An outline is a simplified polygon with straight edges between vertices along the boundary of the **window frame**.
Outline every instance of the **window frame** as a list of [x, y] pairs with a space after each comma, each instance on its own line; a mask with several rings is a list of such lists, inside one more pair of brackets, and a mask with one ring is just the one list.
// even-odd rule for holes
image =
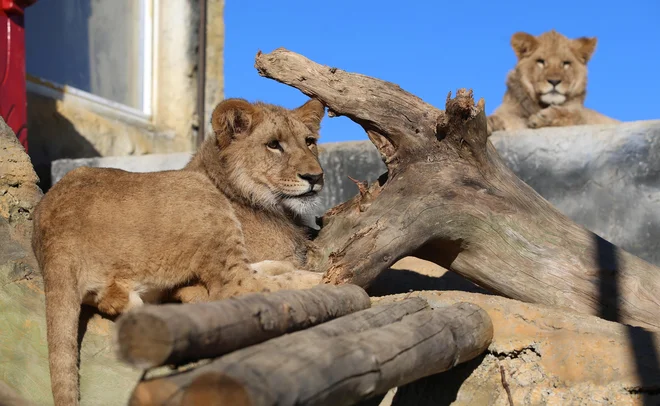
[[140, 81], [142, 93], [142, 108], [140, 109], [120, 103], [68, 85], [64, 85], [47, 79], [26, 73], [26, 90], [38, 95], [69, 103], [79, 104], [94, 112], [113, 119], [118, 119], [134, 125], [151, 129], [153, 123], [155, 95], [156, 87], [154, 81], [156, 77], [157, 59], [154, 50], [158, 48], [158, 6], [159, 0], [142, 0], [140, 11], [140, 18], [144, 28], [140, 37], [141, 47], [138, 64], [141, 75]]

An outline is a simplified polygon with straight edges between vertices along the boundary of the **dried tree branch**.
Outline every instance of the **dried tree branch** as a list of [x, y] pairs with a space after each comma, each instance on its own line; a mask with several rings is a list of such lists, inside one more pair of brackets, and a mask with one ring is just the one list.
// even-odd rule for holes
[[286, 49], [278, 49], [269, 54], [258, 53], [255, 66], [261, 75], [292, 86], [321, 101], [332, 111], [350, 118], [366, 130], [387, 164], [388, 174], [359, 196], [329, 211], [323, 219], [323, 227], [316, 241], [320, 248], [310, 259], [309, 266], [325, 272], [325, 283], [354, 283], [366, 288], [380, 272], [402, 257], [412, 255], [433, 261], [462, 275], [489, 290], [519, 300], [557, 306], [654, 329], [660, 329], [660, 269], [616, 247], [568, 219], [508, 169], [487, 138], [483, 100], [475, 105], [471, 91], [458, 90], [455, 98], [448, 98], [444, 113], [388, 82], [320, 65]]

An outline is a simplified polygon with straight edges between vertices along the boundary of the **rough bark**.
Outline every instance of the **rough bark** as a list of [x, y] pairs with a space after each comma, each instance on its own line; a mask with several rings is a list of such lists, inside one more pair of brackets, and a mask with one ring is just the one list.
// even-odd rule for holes
[[568, 219], [508, 169], [488, 140], [483, 99], [475, 105], [471, 91], [459, 90], [454, 98], [448, 95], [445, 112], [437, 109], [391, 83], [318, 64], [290, 51], [279, 49], [269, 54], [258, 53], [255, 66], [261, 75], [294, 87], [325, 104], [332, 115], [344, 115], [361, 125], [380, 152], [389, 172], [369, 188], [363, 185], [359, 196], [331, 210], [324, 216], [321, 231], [316, 241], [320, 248], [315, 255], [310, 255], [309, 267], [325, 272], [326, 283], [351, 283], [367, 287], [379, 273], [404, 256], [411, 255], [430, 260], [462, 275], [494, 293], [524, 301], [563, 307], [621, 322], [656, 329], [660, 328], [660, 269], [618, 248]]
[[[385, 392], [389, 389], [435, 373], [445, 371], [480, 354], [488, 347], [493, 335], [493, 327], [487, 314], [477, 306], [467, 303], [432, 311], [423, 311], [404, 317], [401, 321], [353, 334], [344, 334], [332, 337], [299, 336], [283, 345], [264, 345], [259, 348], [251, 347], [245, 353], [235, 352], [188, 373], [188, 384], [181, 393], [180, 404], [209, 404], [213, 402], [220, 404], [231, 400], [233, 405], [282, 405], [350, 405], [360, 400]], [[164, 393], [163, 388], [152, 387], [151, 394]], [[168, 396], [173, 401], [177, 396]]]
[[237, 399], [236, 406], [289, 406], [300, 405], [333, 406], [352, 405], [356, 402], [385, 392], [391, 388], [437, 373], [448, 370], [483, 353], [492, 340], [493, 327], [486, 312], [473, 304], [464, 303], [438, 310], [420, 312], [403, 318], [400, 322], [354, 334], [335, 337], [310, 343], [299, 341], [286, 348], [255, 353], [248, 359], [221, 360], [196, 378], [184, 394], [184, 398], [202, 396], [218, 399], [227, 396]]
[[[213, 374], [216, 365], [225, 365], [225, 363], [241, 363], [259, 354], [268, 353], [276, 354], [283, 353], [294, 346], [303, 344], [309, 347], [317, 347], [319, 342], [337, 337], [379, 328], [400, 321], [407, 315], [415, 314], [428, 308], [426, 301], [418, 298], [411, 298], [397, 301], [357, 312], [319, 325], [305, 330], [275, 338], [266, 342], [239, 350], [225, 356], [207, 365], [186, 372], [145, 379], [138, 385], [132, 395], [131, 405], [176, 405], [187, 404], [185, 400], [201, 396], [202, 390], [198, 387], [206, 380], [214, 381], [235, 382], [231, 379], [225, 379]], [[226, 391], [227, 396], [233, 394], [240, 399], [242, 392]], [[208, 373], [212, 374], [199, 380], [196, 378]], [[212, 391], [209, 396], [222, 396]], [[307, 373], [313, 373], [313, 368], [307, 371]], [[289, 363], [285, 359], [283, 364]]]
[[137, 368], [148, 368], [169, 364], [181, 364], [207, 358], [214, 358], [235, 350], [259, 343], [280, 335], [305, 328], [370, 307], [370, 298], [363, 289], [354, 285], [333, 286], [320, 285], [310, 289], [277, 291], [272, 293], [254, 293], [226, 300], [206, 303], [159, 305], [147, 305], [121, 316], [117, 323], [118, 352], [121, 359]]

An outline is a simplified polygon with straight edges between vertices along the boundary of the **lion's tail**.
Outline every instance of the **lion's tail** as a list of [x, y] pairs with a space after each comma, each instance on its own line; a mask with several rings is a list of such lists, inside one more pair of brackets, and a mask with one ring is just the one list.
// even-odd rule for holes
[[44, 263], [42, 270], [44, 276], [46, 297], [47, 338], [48, 344], [51, 385], [55, 406], [77, 406], [79, 402], [78, 357], [78, 331], [81, 308], [81, 302], [77, 288], [77, 272], [71, 268], [71, 263]]

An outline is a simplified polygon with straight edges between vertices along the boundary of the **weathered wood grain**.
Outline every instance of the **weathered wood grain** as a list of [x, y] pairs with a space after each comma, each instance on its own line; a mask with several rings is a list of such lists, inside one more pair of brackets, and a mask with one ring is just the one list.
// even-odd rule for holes
[[215, 302], [186, 304], [152, 305], [143, 306], [121, 316], [117, 324], [118, 354], [123, 361], [140, 368], [148, 368], [168, 364], [180, 364], [207, 358], [213, 358], [244, 347], [255, 344], [286, 333], [302, 329], [370, 307], [370, 298], [363, 289], [354, 285], [331, 286], [320, 285], [309, 289], [276, 291], [271, 293], [254, 293]]
[[612, 320], [660, 330], [660, 269], [618, 248], [568, 219], [507, 168], [488, 139], [483, 99], [475, 104], [471, 91], [459, 90], [455, 98], [447, 97], [446, 111], [441, 111], [389, 82], [321, 65], [293, 52], [280, 48], [268, 54], [258, 53], [255, 66], [261, 75], [291, 86], [321, 101], [336, 115], [344, 115], [361, 125], [379, 150], [389, 172], [353, 199], [332, 209], [324, 216], [320, 233], [316, 240], [319, 250], [310, 256], [309, 267], [325, 272], [325, 283], [353, 283], [367, 288], [379, 273], [404, 256], [411, 255], [429, 260], [458, 273], [492, 292], [523, 301], [562, 307]]
[[[132, 395], [131, 405], [170, 405], [193, 404], [186, 402], [208, 395], [207, 400], [216, 399], [232, 400], [238, 404], [240, 399], [245, 399], [245, 394], [240, 390], [226, 390], [238, 385], [235, 379], [215, 370], [215, 365], [242, 364], [253, 358], [268, 353], [281, 360], [281, 365], [274, 366], [284, 368], [289, 362], [289, 357], [297, 358], [298, 347], [321, 348], [319, 346], [331, 339], [368, 331], [376, 331], [380, 328], [401, 321], [404, 317], [421, 312], [427, 312], [428, 308], [426, 301], [418, 298], [411, 298], [381, 306], [377, 306], [341, 317], [305, 330], [275, 338], [266, 342], [239, 350], [218, 359], [209, 364], [187, 371], [150, 379], [144, 379], [136, 388]], [[309, 369], [298, 372], [314, 375], [319, 373], [320, 369], [310, 364]], [[225, 390], [219, 392], [212, 387], [220, 384]], [[271, 382], [267, 386], [277, 387], [279, 383]], [[283, 379], [290, 379], [282, 375], [276, 375]], [[291, 354], [282, 357], [276, 354]], [[306, 354], [303, 349], [298, 355]], [[256, 380], [266, 379], [265, 375]]]

